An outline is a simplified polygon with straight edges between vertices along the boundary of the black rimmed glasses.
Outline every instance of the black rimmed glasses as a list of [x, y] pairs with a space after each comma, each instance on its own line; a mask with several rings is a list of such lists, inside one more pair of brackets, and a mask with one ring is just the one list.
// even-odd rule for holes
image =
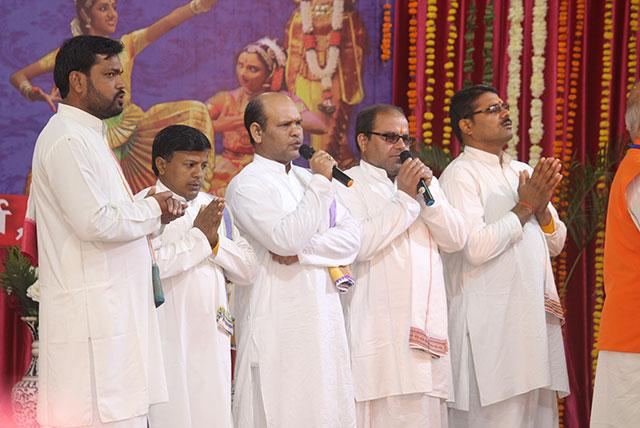
[[508, 103], [502, 102], [503, 103], [498, 103], [491, 105], [487, 108], [475, 111], [464, 117], [469, 118], [477, 114], [483, 113], [494, 114], [499, 114], [504, 111], [509, 111], [510, 107]]
[[401, 139], [406, 146], [410, 146], [416, 142], [415, 138], [408, 135], [409, 134], [402, 135], [395, 133], [382, 133], [370, 131], [369, 134], [376, 135], [382, 138], [387, 143], [392, 145], [397, 143]]

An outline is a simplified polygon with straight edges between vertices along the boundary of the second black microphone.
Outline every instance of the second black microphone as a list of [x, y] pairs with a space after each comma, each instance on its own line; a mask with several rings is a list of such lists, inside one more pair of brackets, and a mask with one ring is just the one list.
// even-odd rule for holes
[[[347, 175], [342, 171], [335, 166], [334, 165], [332, 172], [332, 177], [344, 185], [349, 187], [353, 184], [353, 180]], [[303, 145], [299, 148], [299, 152], [302, 157], [308, 160], [312, 157], [315, 151], [311, 146]]]
[[[429, 206], [433, 205], [435, 201], [423, 179], [420, 179], [418, 183], [417, 188], [418, 192], [423, 194], [424, 200], [426, 205]], [[400, 159], [402, 163], [408, 159], [414, 158], [408, 149], [400, 153]]]

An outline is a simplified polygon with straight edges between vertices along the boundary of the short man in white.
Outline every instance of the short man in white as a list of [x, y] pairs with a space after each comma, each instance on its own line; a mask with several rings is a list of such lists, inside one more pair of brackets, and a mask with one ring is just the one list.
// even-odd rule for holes
[[528, 165], [511, 159], [502, 149], [512, 137], [509, 107], [500, 98], [495, 89], [480, 84], [460, 91], [452, 98], [450, 113], [454, 132], [465, 146], [463, 151], [443, 172], [439, 180], [449, 200], [463, 214], [468, 234], [467, 243], [462, 251], [444, 257], [448, 277], [449, 331], [456, 397], [455, 404], [448, 415], [451, 427], [552, 427], [558, 425], [556, 391], [565, 396], [569, 391], [561, 328], [562, 313], [549, 257], [560, 253], [566, 237], [566, 228], [549, 202], [555, 187], [561, 179], [559, 160], [542, 158], [533, 170]]
[[225, 195], [240, 230], [253, 246], [259, 265], [256, 281], [251, 287], [237, 287], [236, 295], [238, 346], [235, 393], [233, 407], [235, 422], [239, 428], [264, 427], [347, 428], [355, 426], [355, 410], [348, 348], [343, 315], [337, 288], [330, 278], [328, 267], [350, 264], [355, 258], [360, 242], [359, 227], [342, 205], [336, 203], [331, 183], [332, 169], [336, 163], [326, 152], [319, 151], [310, 159], [311, 172], [292, 164], [302, 143], [301, 116], [292, 100], [282, 93], [265, 93], [253, 99], [245, 110], [244, 121], [255, 149], [255, 158], [231, 182]]
[[163, 353], [165, 361], [169, 401], [152, 407], [150, 413], [150, 428], [187, 428], [214, 427], [229, 428], [233, 426], [231, 411], [231, 382], [230, 337], [233, 331], [233, 322], [228, 308], [226, 284], [227, 280], [239, 285], [248, 285], [253, 281], [256, 268], [254, 251], [234, 226], [229, 213], [224, 208], [224, 199], [200, 192], [211, 147], [206, 136], [197, 129], [183, 125], [172, 125], [160, 131], [154, 140], [152, 152], [153, 169], [158, 178], [156, 191], [169, 190], [188, 204], [183, 217], [166, 226], [160, 235], [153, 240], [164, 288], [165, 302], [158, 310]]
[[[450, 205], [430, 170], [417, 158], [401, 162], [400, 153], [408, 149], [413, 139], [408, 134], [408, 122], [401, 109], [391, 105], [379, 104], [362, 109], [356, 120], [356, 139], [361, 155], [360, 165], [345, 172], [355, 181], [350, 189], [334, 182], [334, 188], [355, 219], [362, 224], [362, 242], [354, 267], [356, 285], [345, 297], [345, 310], [354, 382], [358, 428], [378, 428], [447, 427], [447, 413], [445, 400], [449, 399], [451, 366], [448, 351], [447, 310], [443, 269], [439, 251], [458, 251], [464, 246], [466, 238], [465, 225], [459, 212]], [[435, 201], [433, 205], [427, 206], [422, 195], [416, 192], [420, 178], [429, 188]]]
[[56, 57], [54, 78], [63, 100], [37, 140], [33, 160], [33, 177], [29, 205], [35, 209], [41, 290], [40, 313], [40, 340], [38, 420], [42, 426], [63, 427], [147, 427], [148, 405], [167, 400], [167, 395], [157, 320], [152, 291], [152, 254], [147, 235], [158, 231], [161, 225], [183, 213], [183, 207], [171, 198], [171, 192], [157, 192], [153, 196], [135, 201], [118, 163], [108, 145], [102, 120], [122, 112], [125, 91], [118, 54], [122, 49], [120, 42], [96, 36], [78, 36], [64, 43]]

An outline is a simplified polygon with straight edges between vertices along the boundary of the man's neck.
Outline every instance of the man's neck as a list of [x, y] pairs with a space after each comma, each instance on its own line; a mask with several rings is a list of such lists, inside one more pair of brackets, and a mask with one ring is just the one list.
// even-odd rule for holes
[[257, 150], [256, 149], [255, 153], [264, 158], [281, 164], [284, 166], [285, 170], [286, 174], [287, 173], [291, 170], [292, 166], [292, 162], [291, 161], [287, 162], [275, 159], [266, 154], [262, 153]]
[[493, 154], [501, 158], [503, 152], [504, 144], [486, 143], [475, 141], [464, 141], [464, 145]]

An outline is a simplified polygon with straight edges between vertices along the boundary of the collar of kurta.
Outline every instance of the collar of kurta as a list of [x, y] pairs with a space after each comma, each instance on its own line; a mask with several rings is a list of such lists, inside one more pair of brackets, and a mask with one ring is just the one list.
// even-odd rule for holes
[[477, 148], [471, 147], [467, 145], [464, 148], [464, 153], [469, 157], [476, 160], [489, 164], [501, 167], [506, 167], [511, 163], [512, 157], [502, 150], [500, 157], [494, 154]]
[[[257, 154], [254, 154], [253, 163], [257, 165], [261, 168], [269, 172], [287, 175], [288, 173], [286, 169], [286, 165], [276, 161], [268, 159]], [[293, 165], [291, 165], [290, 172]]]
[[58, 114], [71, 119], [83, 125], [91, 128], [102, 134], [104, 130], [104, 125], [102, 120], [81, 109], [68, 105], [59, 102], [58, 107]]
[[386, 171], [382, 168], [373, 165], [361, 159], [360, 164], [361, 169], [368, 175], [378, 181], [384, 182], [386, 184], [391, 185], [395, 184], [389, 178]]

